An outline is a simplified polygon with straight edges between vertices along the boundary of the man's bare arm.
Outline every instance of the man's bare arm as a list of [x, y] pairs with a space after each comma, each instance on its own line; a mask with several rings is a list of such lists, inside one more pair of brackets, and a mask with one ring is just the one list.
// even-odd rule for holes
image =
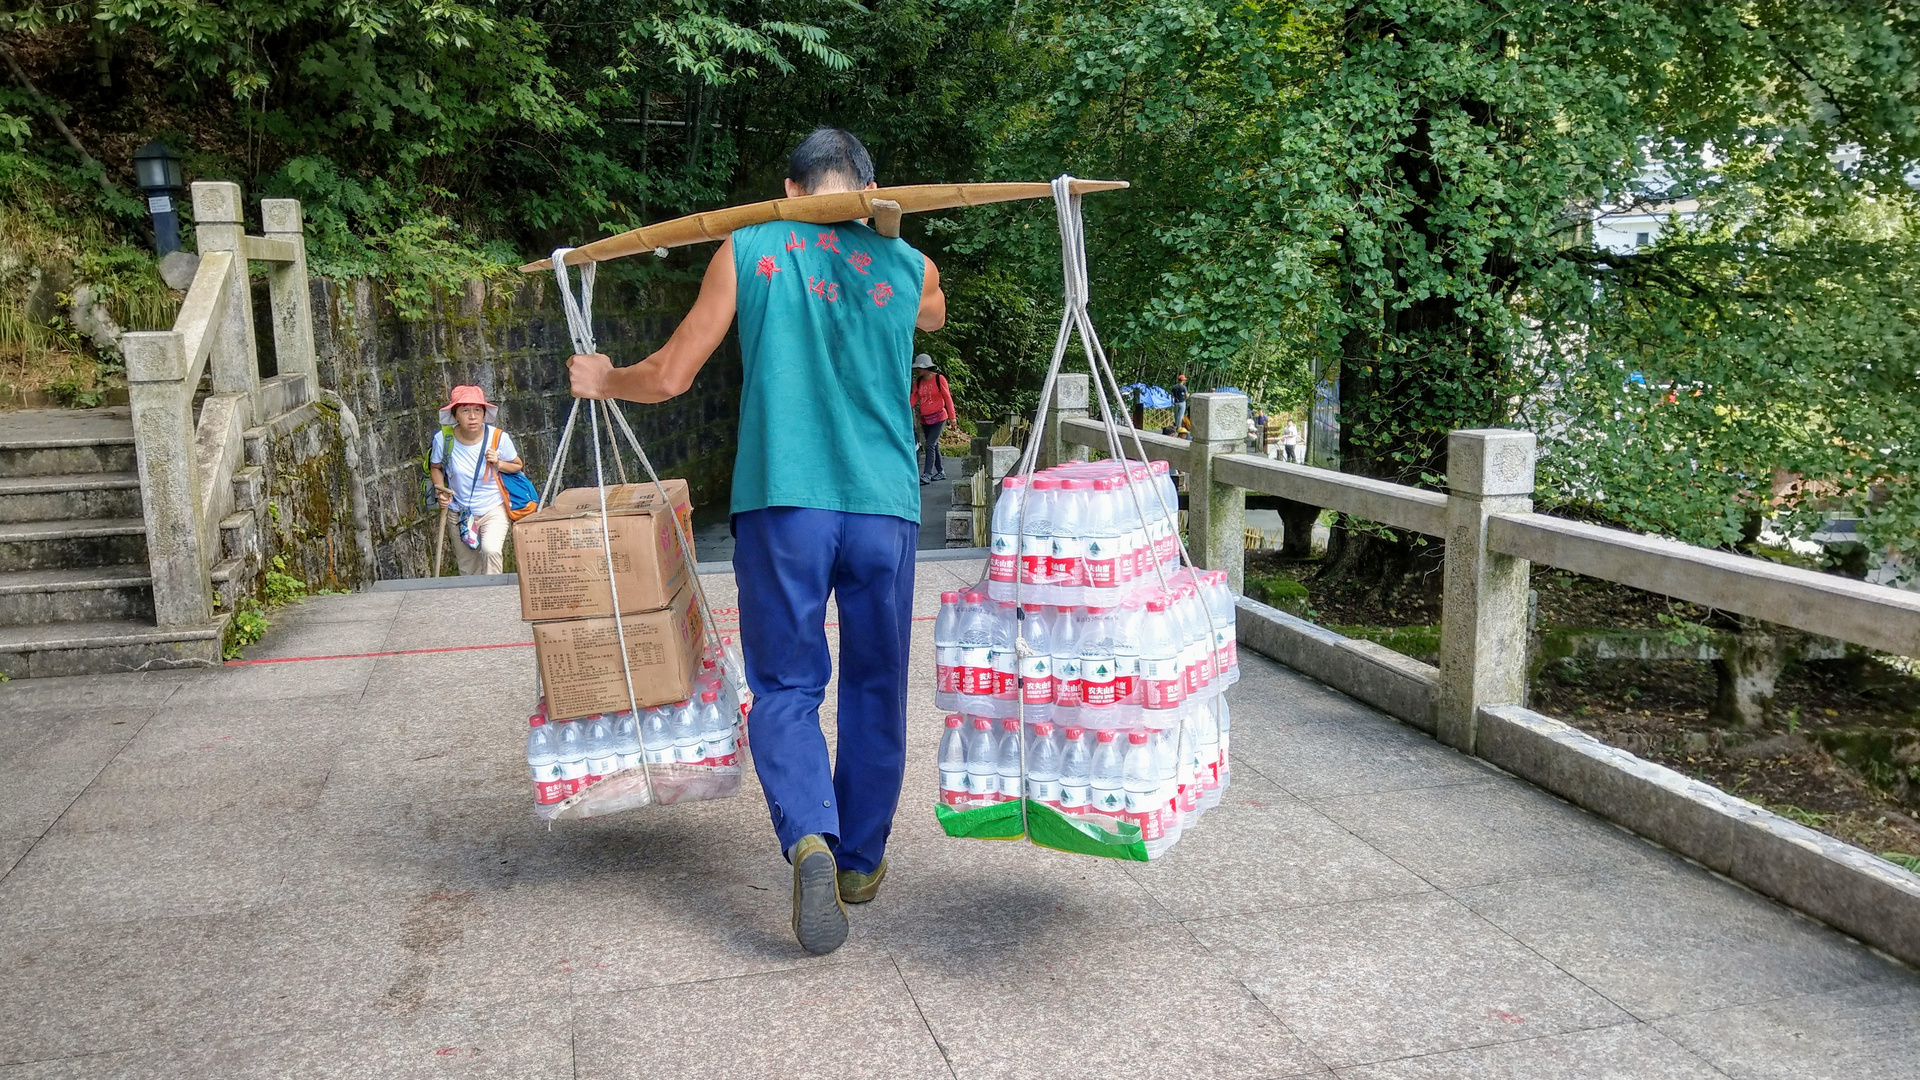
[[604, 354], [574, 355], [569, 362], [573, 396], [597, 399], [615, 398], [644, 403], [658, 403], [687, 392], [698, 372], [722, 342], [736, 314], [737, 286], [731, 238], [722, 243], [707, 268], [698, 299], [664, 346], [639, 363], [616, 369]]
[[916, 329], [923, 331], [936, 331], [942, 328], [946, 320], [946, 301], [941, 287], [938, 269], [931, 259], [926, 258], [921, 301], [916, 320]]

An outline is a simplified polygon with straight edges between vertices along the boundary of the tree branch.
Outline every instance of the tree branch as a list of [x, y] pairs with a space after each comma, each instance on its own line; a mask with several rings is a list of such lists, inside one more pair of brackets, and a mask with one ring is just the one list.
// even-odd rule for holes
[[18, 63], [11, 49], [0, 43], [0, 58], [4, 58], [13, 76], [45, 113], [73, 151], [79, 156], [84, 166], [97, 167], [96, 180], [108, 195], [121, 194], [106, 176], [105, 170], [86, 150], [72, 130], [66, 125], [49, 99], [38, 90]]

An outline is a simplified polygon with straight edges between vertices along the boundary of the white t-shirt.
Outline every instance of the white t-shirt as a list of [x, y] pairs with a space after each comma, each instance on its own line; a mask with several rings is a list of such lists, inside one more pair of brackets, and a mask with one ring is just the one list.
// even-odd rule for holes
[[1299, 436], [1297, 426], [1290, 421], [1283, 429], [1282, 440], [1283, 445], [1295, 445], [1298, 441]]
[[[470, 446], [462, 443], [457, 436], [447, 440], [443, 432], [436, 432], [433, 439], [430, 462], [443, 468], [446, 486], [453, 490], [453, 509], [469, 511], [478, 519], [502, 504], [499, 483], [484, 466], [484, 451], [494, 429], [488, 427], [481, 440]], [[501, 430], [498, 447], [500, 461], [518, 461], [518, 454], [511, 435]], [[449, 441], [451, 445], [451, 460], [447, 461]]]

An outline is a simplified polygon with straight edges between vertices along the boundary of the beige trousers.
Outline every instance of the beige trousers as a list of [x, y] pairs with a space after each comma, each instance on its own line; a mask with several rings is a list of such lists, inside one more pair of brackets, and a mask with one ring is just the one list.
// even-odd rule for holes
[[480, 539], [480, 548], [469, 548], [459, 537], [457, 519], [450, 519], [448, 544], [452, 547], [459, 570], [463, 576], [501, 574], [503, 566], [503, 553], [509, 522], [503, 507], [497, 506], [478, 520], [477, 529]]

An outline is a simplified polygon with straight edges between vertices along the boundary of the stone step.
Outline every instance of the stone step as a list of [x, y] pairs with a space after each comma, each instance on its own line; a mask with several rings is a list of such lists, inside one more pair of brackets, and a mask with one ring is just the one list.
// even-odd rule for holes
[[211, 667], [220, 664], [225, 615], [202, 627], [161, 628], [136, 620], [109, 620], [20, 627], [0, 627], [0, 674], [12, 679], [193, 667]]
[[75, 473], [130, 472], [136, 469], [133, 429], [128, 408], [120, 406], [89, 410], [24, 410], [5, 413], [5, 421], [0, 423], [0, 477], [22, 477]]
[[0, 572], [0, 626], [16, 627], [43, 624], [113, 620], [153, 620], [151, 577], [143, 564], [89, 568]]
[[0, 572], [95, 567], [137, 564], [145, 568], [147, 555], [144, 519], [136, 517], [99, 519], [84, 521], [43, 521], [0, 524]]
[[140, 484], [136, 471], [93, 472], [0, 478], [0, 523], [138, 517], [142, 515]]

